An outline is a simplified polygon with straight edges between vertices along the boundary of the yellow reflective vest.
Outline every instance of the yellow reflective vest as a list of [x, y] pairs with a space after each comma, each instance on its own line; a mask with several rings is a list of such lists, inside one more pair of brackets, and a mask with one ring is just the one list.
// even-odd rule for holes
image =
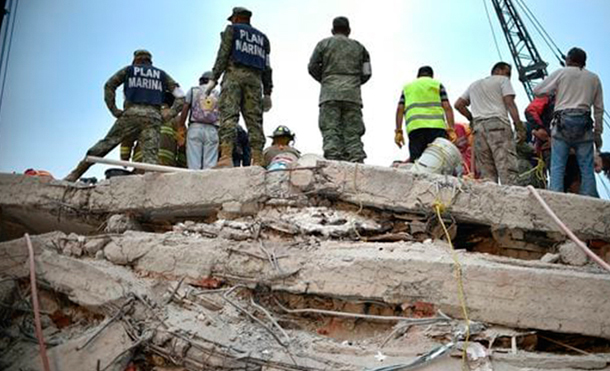
[[440, 91], [441, 83], [429, 77], [421, 77], [404, 86], [403, 91], [405, 102], [405, 123], [408, 134], [414, 130], [425, 128], [438, 129], [446, 129], [445, 118], [445, 113], [442, 107], [440, 96]]

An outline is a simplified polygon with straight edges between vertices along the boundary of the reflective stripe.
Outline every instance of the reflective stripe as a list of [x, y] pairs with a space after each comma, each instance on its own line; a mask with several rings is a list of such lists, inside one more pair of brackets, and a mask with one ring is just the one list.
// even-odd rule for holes
[[444, 125], [444, 120], [445, 116], [444, 115], [426, 114], [420, 114], [418, 115], [412, 115], [407, 119], [406, 124], [407, 125], [415, 120], [443, 120], [443, 127]]
[[441, 107], [442, 109], [442, 105], [441, 102], [431, 102], [427, 103], [413, 103], [409, 105], [409, 106], [405, 108], [405, 113], [410, 110], [414, 108], [418, 108], [437, 107]]
[[165, 126], [162, 126], [160, 130], [160, 134], [164, 134], [168, 135], [173, 136], [174, 134], [175, 133], [173, 128]]
[[426, 128], [435, 129], [445, 129], [445, 115], [440, 96], [440, 90], [441, 86], [440, 82], [428, 77], [421, 77], [408, 84], [403, 88], [405, 111], [405, 123], [408, 134], [414, 130]]
[[159, 149], [158, 155], [160, 156], [158, 157], [163, 157], [167, 158], [172, 159], [175, 157], [175, 153], [173, 151], [165, 149]]

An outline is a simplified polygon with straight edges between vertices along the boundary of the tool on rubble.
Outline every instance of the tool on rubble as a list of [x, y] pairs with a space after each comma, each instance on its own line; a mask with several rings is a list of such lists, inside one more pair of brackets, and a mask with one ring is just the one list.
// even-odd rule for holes
[[135, 163], [127, 161], [115, 160], [109, 159], [93, 156], [87, 156], [85, 161], [91, 163], [95, 163], [128, 167], [133, 167], [134, 169], [138, 169], [147, 171], [166, 172], [190, 172], [195, 171], [189, 169], [166, 166], [152, 164], [146, 163]]

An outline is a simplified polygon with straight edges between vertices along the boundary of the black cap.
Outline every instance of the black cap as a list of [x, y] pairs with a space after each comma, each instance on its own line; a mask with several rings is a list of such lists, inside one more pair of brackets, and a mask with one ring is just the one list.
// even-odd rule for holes
[[333, 28], [344, 28], [349, 29], [350, 27], [348, 18], [341, 16], [334, 18], [333, 23]]
[[252, 16], [252, 12], [246, 8], [244, 7], [234, 7], [232, 13], [232, 14], [226, 19], [230, 21], [233, 16], [242, 16], [250, 18]]

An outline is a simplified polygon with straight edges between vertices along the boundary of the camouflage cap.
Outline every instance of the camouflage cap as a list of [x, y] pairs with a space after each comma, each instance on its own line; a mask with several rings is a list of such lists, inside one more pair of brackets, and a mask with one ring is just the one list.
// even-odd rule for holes
[[212, 71], [207, 71], [203, 73], [200, 77], [200, 79], [211, 79], [213, 78], [213, 74]]
[[226, 19], [230, 21], [233, 16], [241, 16], [248, 17], [248, 18], [252, 16], [252, 12], [246, 8], [244, 7], [234, 7], [232, 11], [232, 14]]
[[135, 51], [134, 52], [134, 58], [142, 57], [152, 59], [152, 56], [150, 52], [144, 49], [139, 49]]
[[333, 19], [333, 28], [345, 28], [349, 29], [350, 27], [348, 18], [347, 18], [343, 16], [340, 16]]

